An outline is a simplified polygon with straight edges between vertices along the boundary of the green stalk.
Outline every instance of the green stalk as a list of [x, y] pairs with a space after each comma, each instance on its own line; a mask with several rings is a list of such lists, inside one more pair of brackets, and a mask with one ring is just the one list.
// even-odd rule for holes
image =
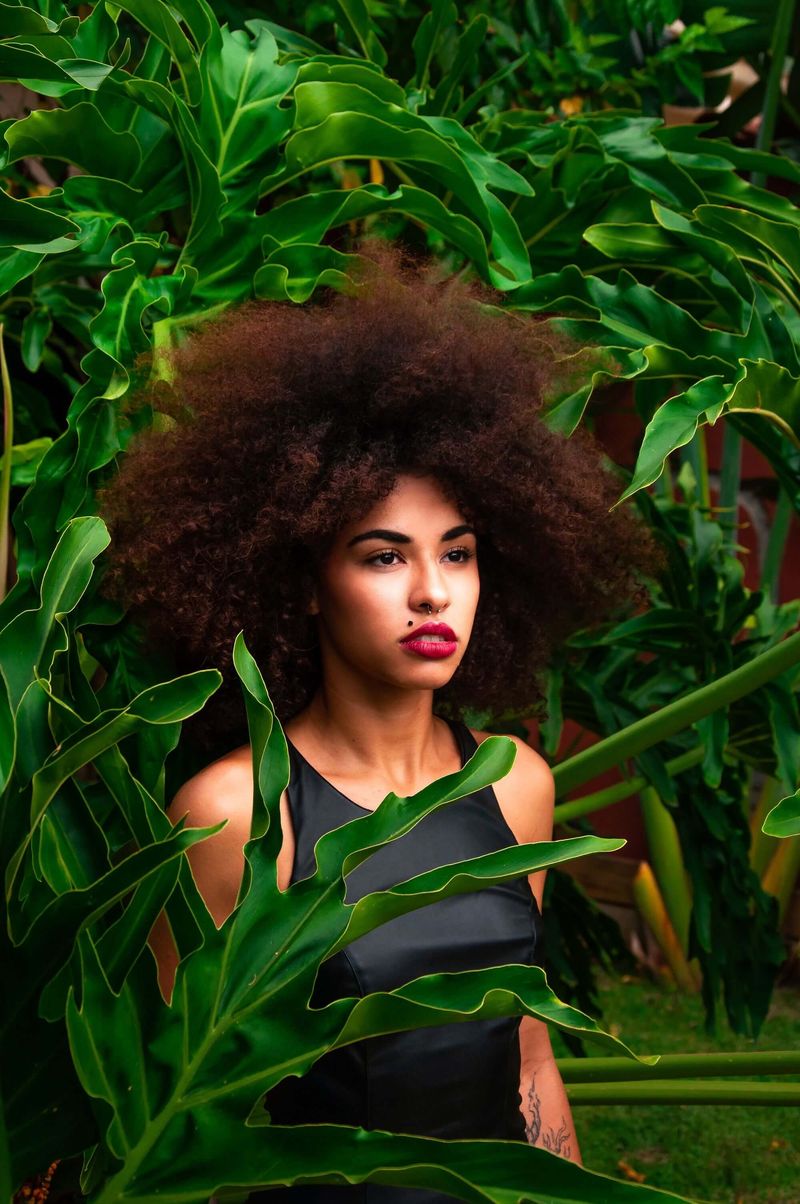
[[682, 448], [680, 453], [682, 462], [690, 465], [696, 481], [699, 504], [707, 514], [710, 508], [710, 490], [708, 474], [707, 456], [704, 427], [698, 427], [694, 438]]
[[[647, 784], [647, 779], [640, 775], [574, 800], [557, 804], [554, 811], [554, 823], [565, 823], [577, 818], [605, 808], [638, 794]], [[664, 767], [671, 778], [685, 770], [701, 763], [705, 754], [705, 745], [701, 744], [696, 747], [666, 762]]]
[[553, 768], [557, 792], [560, 797], [608, 769], [689, 727], [700, 719], [750, 693], [800, 661], [800, 631], [729, 673], [631, 724]]
[[697, 457], [699, 469], [698, 485], [700, 494], [700, 502], [707, 515], [710, 511], [711, 505], [710, 484], [709, 479], [706, 431], [704, 426], [699, 426], [693, 443], [697, 443]]
[[800, 1074], [800, 1050], [785, 1051], [705, 1053], [660, 1055], [658, 1063], [650, 1065], [615, 1056], [564, 1058], [556, 1060], [564, 1084], [673, 1080], [728, 1076]]
[[761, 879], [780, 843], [778, 838], [770, 836], [763, 832], [763, 824], [768, 814], [785, 793], [779, 782], [770, 777], [765, 777], [753, 812], [749, 819], [751, 838], [749, 861], [754, 871]]
[[[769, 55], [769, 68], [760, 125], [756, 145], [759, 150], [769, 151], [772, 145], [781, 95], [781, 83], [791, 32], [796, 0], [779, 0], [773, 28], [773, 32]], [[765, 173], [752, 173], [751, 182], [758, 187], [766, 187], [767, 179]]]
[[781, 840], [780, 846], [767, 868], [762, 880], [763, 889], [776, 897], [779, 904], [779, 924], [784, 920], [800, 870], [800, 836]]
[[5, 353], [3, 337], [4, 326], [0, 322], [0, 378], [2, 382], [3, 404], [3, 449], [2, 470], [0, 470], [0, 601], [5, 597], [9, 573], [10, 535], [10, 500], [13, 436], [13, 415], [12, 392]]
[[722, 512], [721, 517], [722, 525], [727, 528], [730, 523], [729, 540], [732, 545], [738, 542], [738, 497], [740, 489], [742, 442], [741, 433], [730, 423], [725, 423], [723, 430], [723, 448], [719, 490], [719, 508]]
[[685, 957], [688, 953], [689, 924], [692, 907], [691, 889], [685, 867], [678, 833], [673, 817], [655, 790], [647, 785], [640, 793], [642, 815], [650, 853], [650, 860], [669, 916]]
[[664, 1080], [658, 1083], [621, 1082], [612, 1085], [599, 1083], [577, 1084], [566, 1089], [570, 1105], [618, 1105], [627, 1104], [789, 1106], [800, 1104], [800, 1083], [710, 1082], [687, 1082], [683, 1080]]
[[682, 949], [680, 941], [669, 915], [655, 876], [648, 862], [641, 861], [632, 884], [633, 900], [640, 915], [653, 935], [678, 987], [685, 993], [689, 994], [697, 990], [699, 985]]
[[785, 548], [793, 512], [793, 506], [786, 491], [781, 489], [779, 494], [767, 544], [761, 578], [761, 588], [765, 590], [774, 604], [779, 601], [780, 576]]

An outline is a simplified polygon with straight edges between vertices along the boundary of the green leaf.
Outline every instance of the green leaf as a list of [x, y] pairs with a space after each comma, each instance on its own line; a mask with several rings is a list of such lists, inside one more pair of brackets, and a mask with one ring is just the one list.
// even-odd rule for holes
[[[214, 1118], [214, 1144], [206, 1140], [194, 1159], [184, 1152], [177, 1167], [186, 1191], [182, 1194], [158, 1191], [165, 1204], [199, 1204], [209, 1196], [206, 1184], [218, 1181], [220, 1185], [248, 1187], [252, 1184], [351, 1183], [371, 1182], [426, 1188], [477, 1204], [525, 1204], [535, 1198], [536, 1204], [641, 1204], [680, 1200], [680, 1196], [596, 1174], [524, 1142], [476, 1141], [443, 1141], [431, 1138], [395, 1135], [337, 1125], [255, 1126], [242, 1133], [231, 1119], [222, 1114]], [[215, 1159], [214, 1148], [217, 1142], [226, 1149], [237, 1148], [237, 1160], [223, 1169]], [[147, 1193], [149, 1180], [143, 1175], [139, 1192]], [[314, 1149], [314, 1166], [309, 1164], [309, 1148]]]
[[595, 852], [613, 852], [624, 846], [625, 841], [600, 839], [590, 836], [535, 844], [523, 844], [469, 860], [439, 867], [401, 883], [391, 889], [364, 896], [354, 904], [348, 924], [333, 952], [394, 917], [435, 902], [438, 898], [475, 890], [478, 885], [495, 885]]
[[[26, 368], [31, 372], [36, 372], [40, 366], [46, 342], [52, 330], [52, 318], [47, 308], [33, 308], [25, 318], [22, 328], [22, 358]], [[47, 439], [47, 446], [53, 441]]]
[[679, 395], [668, 400], [657, 411], [646, 430], [631, 483], [623, 493], [620, 502], [655, 481], [661, 473], [670, 453], [690, 442], [700, 424], [716, 422], [725, 413], [752, 412], [773, 422], [796, 446], [800, 447], [800, 381], [779, 365], [763, 360], [752, 361], [743, 359], [737, 379], [731, 388], [721, 377], [706, 378]]
[[[10, 898], [16, 876], [41, 820], [62, 784], [78, 770], [145, 724], [175, 723], [195, 714], [219, 686], [222, 675], [216, 670], [199, 670], [193, 673], [153, 687], [136, 696], [128, 705], [120, 710], [103, 712], [63, 743], [55, 754], [34, 774], [31, 804], [30, 829], [8, 864], [6, 875], [6, 895]], [[14, 625], [13, 623], [0, 634], [0, 641]]]
[[472, 19], [459, 37], [450, 68], [440, 81], [429, 101], [422, 106], [422, 112], [447, 115], [452, 106], [458, 85], [467, 71], [475, 68], [478, 52], [483, 44], [489, 25], [489, 18], [484, 14], [479, 14]]
[[334, 0], [334, 6], [343, 21], [350, 29], [355, 36], [365, 57], [383, 67], [387, 62], [386, 52], [379, 40], [373, 24], [370, 18], [366, 0]]
[[800, 281], [800, 231], [797, 226], [768, 219], [758, 214], [725, 206], [700, 205], [696, 211], [698, 221], [731, 246], [742, 258], [756, 261], [775, 257], [797, 285]]
[[[24, 7], [20, 4], [13, 4], [1, 3], [0, 8], [0, 29], [3, 39], [15, 38], [21, 35], [33, 35], [53, 33], [59, 29], [58, 25], [43, 14], [32, 8]], [[76, 19], [71, 19], [69, 28], [73, 28], [77, 23]]]
[[[179, 11], [182, 6], [179, 2], [168, 6], [156, 0], [119, 0], [118, 7], [128, 12], [167, 49], [179, 72], [188, 104], [197, 105], [202, 97], [203, 86], [195, 49], [192, 43], [186, 36], [171, 10]], [[192, 8], [200, 9], [200, 5], [191, 5]], [[209, 21], [209, 33], [212, 26]]]
[[800, 789], [793, 794], [781, 800], [770, 811], [763, 822], [762, 831], [767, 835], [782, 838], [800, 836]]
[[[343, 1000], [328, 1005], [325, 1012], [348, 1011], [347, 1020], [330, 1048], [337, 1048], [366, 1038], [419, 1027], [518, 1014], [530, 1015], [567, 1030], [635, 1056], [617, 1039], [602, 1031], [593, 1019], [557, 999], [547, 984], [544, 970], [540, 966], [507, 965], [463, 972], [425, 975], [391, 992], [378, 992], [364, 996], [357, 1001]], [[657, 1055], [642, 1059], [649, 1064], [657, 1061]]]
[[254, 205], [268, 155], [287, 136], [292, 124], [291, 108], [280, 106], [302, 68], [296, 61], [279, 65], [277, 43], [263, 23], [253, 40], [243, 31], [222, 30], [221, 41], [207, 49], [201, 62], [205, 84], [199, 119], [203, 144], [228, 195], [235, 196], [237, 207]]
[[118, 132], [110, 127], [97, 106], [89, 102], [80, 102], [67, 109], [37, 110], [24, 119], [16, 122], [4, 133], [10, 152], [9, 163], [32, 155], [64, 160], [82, 168], [90, 174], [104, 176], [112, 165], [114, 170], [124, 181], [130, 179], [138, 169], [141, 158], [141, 149], [136, 139], [127, 131]]
[[671, 398], [660, 407], [647, 427], [631, 482], [619, 499], [619, 503], [653, 482], [662, 474], [668, 456], [675, 450], [689, 443], [694, 437], [700, 423], [714, 423], [723, 411], [730, 392], [722, 376], [714, 376], [701, 380], [681, 394]]
[[[79, 228], [74, 222], [30, 202], [12, 198], [0, 188], [0, 246], [46, 251], [50, 243], [78, 233]], [[70, 243], [70, 248], [76, 244]]]
[[84, 517], [71, 521], [59, 540], [47, 567], [42, 583], [38, 607], [21, 613], [0, 631], [0, 659], [9, 689], [11, 707], [16, 711], [23, 693], [36, 677], [48, 678], [53, 655], [58, 647], [66, 647], [66, 637], [60, 618], [73, 610], [85, 592], [91, 578], [93, 561], [109, 543], [108, 531], [100, 518]]
[[257, 296], [277, 300], [290, 300], [297, 303], [305, 302], [318, 287], [326, 285], [339, 286], [346, 285], [361, 262], [358, 256], [345, 254], [332, 247], [310, 244], [295, 244], [280, 248], [269, 254], [263, 266], [258, 269], [254, 278], [254, 288]]
[[430, 11], [426, 13], [418, 27], [412, 43], [416, 68], [415, 81], [418, 89], [423, 90], [428, 87], [430, 66], [443, 32], [447, 28], [455, 25], [458, 17], [458, 10], [452, 0], [433, 0]]
[[399, 212], [415, 218], [440, 233], [465, 254], [486, 279], [494, 281], [500, 275], [489, 264], [486, 244], [480, 227], [468, 218], [451, 212], [434, 194], [412, 185], [401, 185], [391, 193], [383, 185], [369, 184], [360, 188], [310, 193], [285, 202], [270, 212], [267, 224], [267, 245], [274, 240], [282, 246], [299, 241], [321, 243], [328, 231], [379, 212]]
[[[356, 85], [305, 83], [295, 88], [297, 127], [286, 143], [283, 167], [262, 181], [262, 195], [267, 195], [308, 171], [338, 158], [371, 158], [395, 160], [418, 167], [451, 190], [484, 230], [492, 234], [492, 250], [497, 261], [510, 272], [511, 283], [529, 276], [528, 258], [515, 223], [507, 209], [487, 186], [489, 174], [484, 155], [476, 144], [476, 153], [468, 158], [449, 139], [437, 135], [428, 126], [433, 119], [423, 119], [382, 101]], [[504, 187], [521, 178], [514, 173], [503, 173]]]

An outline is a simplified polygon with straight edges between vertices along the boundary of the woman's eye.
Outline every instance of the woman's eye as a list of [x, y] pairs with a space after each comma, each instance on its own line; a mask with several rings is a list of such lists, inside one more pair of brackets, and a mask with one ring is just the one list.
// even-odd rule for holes
[[[391, 567], [395, 562], [394, 558], [401, 555], [393, 550], [385, 550], [368, 557], [366, 562], [369, 564], [377, 564], [387, 567]], [[473, 557], [474, 553], [465, 547], [451, 548], [444, 554], [445, 558], [451, 563], [465, 563]]]

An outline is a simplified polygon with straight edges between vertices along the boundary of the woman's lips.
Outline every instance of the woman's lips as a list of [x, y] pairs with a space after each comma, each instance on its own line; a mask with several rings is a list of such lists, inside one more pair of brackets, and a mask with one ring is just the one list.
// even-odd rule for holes
[[401, 646], [412, 653], [433, 659], [441, 659], [452, 655], [457, 650], [457, 642], [438, 638], [426, 638], [420, 637], [401, 641]]
[[451, 655], [457, 650], [457, 642], [455, 634], [447, 624], [432, 622], [423, 625], [400, 642], [403, 647], [413, 653], [433, 659], [440, 659]]

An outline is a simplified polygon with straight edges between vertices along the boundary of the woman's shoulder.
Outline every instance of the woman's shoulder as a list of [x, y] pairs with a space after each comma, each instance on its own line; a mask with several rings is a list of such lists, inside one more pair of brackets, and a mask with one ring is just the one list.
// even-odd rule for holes
[[253, 781], [252, 762], [249, 745], [243, 745], [225, 754], [196, 773], [178, 789], [167, 810], [173, 823], [188, 813], [191, 826], [204, 826], [213, 824], [224, 818], [230, 821], [230, 826], [238, 826], [246, 821], [249, 830], [252, 805]]
[[467, 728], [478, 744], [496, 734], [502, 734], [516, 745], [516, 754], [511, 768], [505, 776], [494, 783], [494, 792], [504, 817], [519, 843], [550, 839], [552, 835], [552, 820], [555, 792], [554, 781], [551, 769], [544, 757], [518, 736], [507, 733], [486, 732]]
[[478, 744], [495, 735], [501, 734], [515, 744], [517, 751], [511, 772], [520, 767], [526, 772], [533, 771], [543, 778], [552, 777], [552, 773], [546, 759], [520, 737], [509, 733], [497, 733], [468, 728], [467, 729]]

